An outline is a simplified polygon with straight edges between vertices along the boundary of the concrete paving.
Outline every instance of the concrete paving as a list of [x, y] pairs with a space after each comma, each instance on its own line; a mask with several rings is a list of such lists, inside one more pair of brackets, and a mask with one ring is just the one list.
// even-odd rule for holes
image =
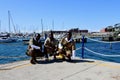
[[91, 59], [81, 59], [77, 58], [72, 61], [72, 62], [57, 60], [58, 61], [51, 60], [48, 62], [47, 62], [43, 60], [39, 60], [39, 63], [34, 65], [30, 64], [28, 60], [26, 61], [21, 61], [8, 64], [4, 64], [0, 65], [0, 80], [120, 80], [120, 63], [116, 63], [100, 61]]

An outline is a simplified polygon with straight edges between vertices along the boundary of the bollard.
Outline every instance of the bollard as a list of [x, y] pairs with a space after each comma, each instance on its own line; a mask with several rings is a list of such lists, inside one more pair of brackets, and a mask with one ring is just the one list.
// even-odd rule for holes
[[82, 37], [82, 56], [81, 56], [83, 60], [84, 58], [84, 34]]

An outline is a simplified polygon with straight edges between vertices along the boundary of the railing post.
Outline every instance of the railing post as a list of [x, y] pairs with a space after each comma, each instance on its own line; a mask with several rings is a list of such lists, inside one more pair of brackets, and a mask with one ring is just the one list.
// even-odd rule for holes
[[84, 34], [82, 37], [82, 56], [81, 56], [84, 60]]

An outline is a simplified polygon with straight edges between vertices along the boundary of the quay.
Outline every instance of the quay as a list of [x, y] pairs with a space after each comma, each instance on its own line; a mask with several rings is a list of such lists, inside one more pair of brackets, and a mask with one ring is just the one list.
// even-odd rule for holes
[[7, 64], [0, 64], [0, 80], [120, 80], [120, 64], [118, 63], [108, 62], [96, 60], [90, 59], [85, 59], [75, 58], [72, 62], [64, 61], [55, 61], [51, 60], [48, 62], [43, 61], [45, 60], [39, 60], [39, 63], [34, 65], [30, 64], [29, 61], [30, 60], [16, 62]]

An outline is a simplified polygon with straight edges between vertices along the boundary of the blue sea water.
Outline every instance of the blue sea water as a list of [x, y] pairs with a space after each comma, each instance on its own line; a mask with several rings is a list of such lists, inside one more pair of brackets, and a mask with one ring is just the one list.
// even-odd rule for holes
[[[29, 57], [25, 54], [27, 47], [27, 45], [24, 45], [23, 42], [16, 42], [14, 43], [1, 43], [0, 46], [0, 64], [4, 64], [13, 62], [18, 61], [30, 59], [30, 57]], [[120, 55], [120, 43], [111, 43], [113, 44], [108, 43], [104, 43], [98, 42], [87, 40], [87, 43], [84, 44], [85, 47], [95, 52], [106, 55]], [[98, 55], [86, 50], [84, 50], [84, 58], [94, 59], [106, 61], [115, 62], [120, 63], [120, 56], [114, 57], [104, 56]], [[76, 51], [76, 56], [81, 57], [82, 52], [80, 48], [79, 50]], [[82, 46], [82, 43], [76, 43], [76, 47], [79, 48]], [[112, 49], [110, 48], [112, 45]]]
[[14, 43], [1, 43], [0, 46], [0, 64], [2, 64], [9, 63], [21, 60], [26, 60], [30, 58], [25, 54], [27, 47], [27, 45], [24, 45], [23, 42], [16, 42]]

